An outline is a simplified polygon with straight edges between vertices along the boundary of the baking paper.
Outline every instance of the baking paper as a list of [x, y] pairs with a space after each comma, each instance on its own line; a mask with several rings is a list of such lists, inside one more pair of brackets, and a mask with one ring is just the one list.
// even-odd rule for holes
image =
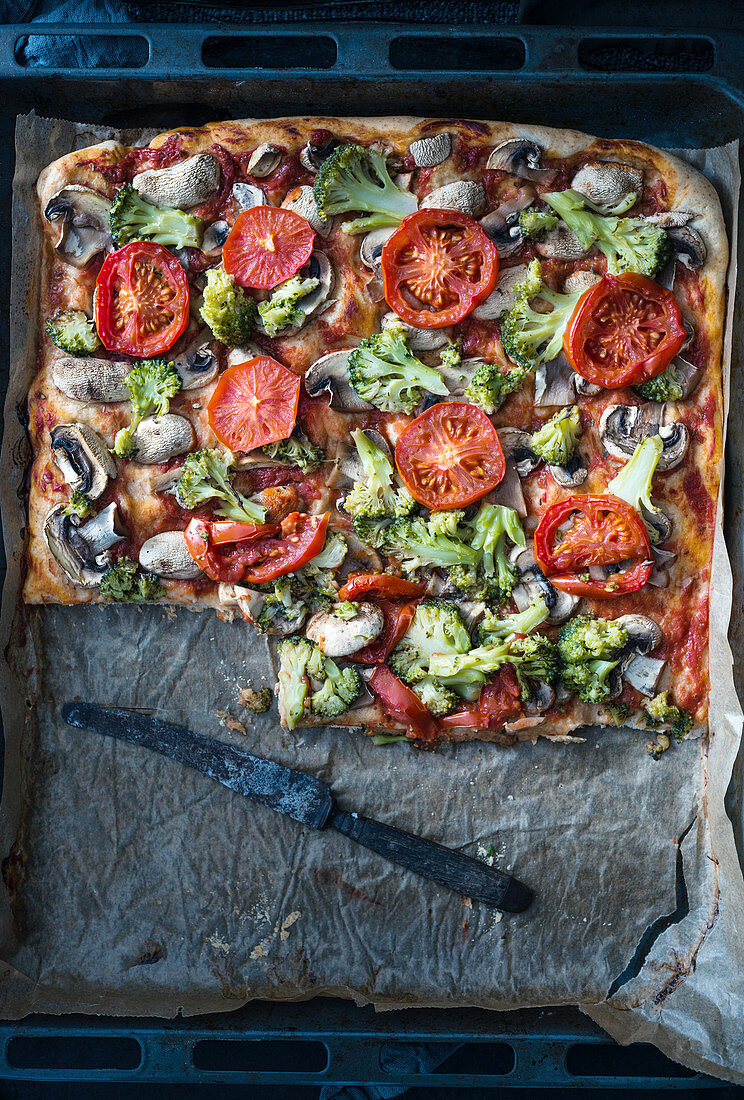
[[[221, 622], [214, 613], [147, 607], [22, 607], [17, 598], [25, 511], [17, 491], [25, 459], [25, 435], [18, 417], [35, 364], [35, 300], [41, 238], [34, 186], [40, 168], [70, 149], [119, 134], [30, 116], [19, 119], [15, 184], [11, 385], [6, 408], [1, 495], [10, 569], [2, 610], [9, 665], [3, 669], [6, 764], [0, 831], [5, 884], [0, 919], [0, 1016], [14, 1019], [32, 1011], [172, 1016], [235, 1009], [250, 998], [293, 1000], [332, 994], [383, 1008], [468, 1005], [497, 1009], [579, 1003], [622, 1041], [641, 1034], [686, 1063], [715, 1062], [714, 1072], [744, 1080], [744, 1012], [727, 1009], [724, 992], [744, 969], [731, 921], [744, 889], [723, 798], [738, 745], [741, 721], [725, 636], [731, 600], [730, 576], [722, 537], [716, 539], [711, 624], [713, 746], [690, 740], [653, 763], [644, 752], [645, 733], [614, 729], [588, 730], [584, 745], [463, 743], [429, 753], [398, 745], [378, 747], [356, 730], [281, 731], [275, 712], [254, 718], [240, 704], [241, 687], [272, 678], [265, 642], [245, 624]], [[328, 781], [339, 804], [493, 862], [531, 884], [538, 897], [528, 913], [505, 917], [393, 866], [338, 834], [309, 831], [154, 753], [65, 726], [59, 708], [70, 697], [143, 709]], [[617, 987], [648, 927], [679, 908], [678, 840], [681, 836], [689, 915], [659, 935], [637, 977]], [[733, 208], [739, 178], [734, 151], [709, 152], [706, 163]]]

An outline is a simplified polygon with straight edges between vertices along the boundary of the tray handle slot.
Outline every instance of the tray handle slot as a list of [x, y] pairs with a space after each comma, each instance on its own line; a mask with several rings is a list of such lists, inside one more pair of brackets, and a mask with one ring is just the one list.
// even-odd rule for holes
[[329, 35], [275, 33], [258, 35], [213, 35], [205, 39], [202, 45], [202, 62], [207, 69], [256, 70], [330, 70], [336, 65], [338, 52], [336, 40]]
[[681, 72], [702, 73], [712, 71], [716, 61], [716, 45], [710, 38], [702, 36], [627, 37], [614, 36], [585, 38], [578, 44], [578, 61], [581, 68], [594, 72], [665, 73]]
[[129, 69], [140, 69], [147, 65], [150, 55], [150, 45], [147, 38], [141, 35], [110, 33], [98, 34], [68, 35], [52, 32], [36, 31], [32, 34], [20, 35], [14, 42], [14, 59], [20, 67], [31, 70], [60, 69], [72, 70]]
[[437, 72], [442, 70], [464, 72], [491, 71], [517, 71], [524, 66], [526, 55], [525, 44], [519, 37], [500, 35], [479, 36], [465, 35], [461, 36], [453, 35], [444, 37], [430, 34], [407, 34], [393, 38], [389, 45], [389, 61], [392, 69], [402, 71], [422, 71]]

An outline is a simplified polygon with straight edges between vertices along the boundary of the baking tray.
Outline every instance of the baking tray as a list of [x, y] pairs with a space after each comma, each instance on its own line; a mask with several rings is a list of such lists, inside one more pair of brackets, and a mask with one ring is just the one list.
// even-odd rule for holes
[[[602, 136], [633, 137], [674, 148], [718, 145], [744, 134], [744, 35], [734, 32], [668, 32], [666, 28], [624, 29], [305, 23], [244, 28], [184, 25], [8, 25], [0, 28], [0, 144], [12, 151], [15, 115], [34, 109], [40, 114], [122, 127], [145, 125], [162, 128], [225, 118], [295, 114], [407, 114], [446, 117], [497, 118], [579, 128]], [[342, 1002], [322, 1000], [292, 1005], [252, 1003], [231, 1014], [163, 1022], [40, 1016], [0, 1024], [0, 1080], [128, 1082], [134, 1090], [146, 1083], [270, 1084], [384, 1083], [433, 1088], [538, 1087], [700, 1090], [721, 1083], [683, 1070], [649, 1047], [618, 1048], [587, 1018], [565, 1009], [496, 1013], [475, 1010], [407, 1011], [381, 1015]], [[25, 63], [28, 34], [129, 41], [130, 65], [117, 68], [42, 68]], [[741, 530], [744, 450], [744, 418], [730, 418], [726, 480], [726, 530]], [[390, 1056], [401, 1041], [445, 1045], [439, 1073], [390, 1071]], [[13, 166], [9, 152], [0, 166], [0, 248], [10, 256], [10, 202]], [[8, 361], [9, 266], [0, 268], [0, 384], [7, 387]], [[742, 855], [742, 777], [740, 760], [728, 801]], [[737, 685], [744, 683], [743, 622], [734, 621], [731, 636]], [[743, 606], [744, 562], [733, 538], [734, 606]], [[744, 337], [741, 302], [737, 302], [734, 348], [735, 361]]]

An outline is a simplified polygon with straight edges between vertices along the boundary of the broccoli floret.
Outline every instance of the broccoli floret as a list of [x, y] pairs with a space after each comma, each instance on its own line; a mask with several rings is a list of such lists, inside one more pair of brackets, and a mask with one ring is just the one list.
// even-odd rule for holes
[[329, 527], [327, 531], [323, 550], [307, 564], [321, 570], [334, 570], [339, 568], [343, 562], [348, 551], [348, 544], [341, 532]]
[[685, 390], [683, 384], [679, 379], [673, 361], [663, 373], [635, 387], [636, 392], [646, 400], [661, 402], [669, 402], [678, 401], [683, 398]]
[[270, 709], [273, 699], [273, 693], [270, 687], [264, 685], [256, 689], [252, 684], [242, 689], [240, 693], [240, 704], [253, 713], [264, 713]]
[[668, 729], [678, 741], [682, 741], [693, 725], [693, 719], [690, 713], [669, 701], [669, 690], [657, 694], [652, 700], [644, 701], [643, 705], [645, 712], [645, 722], [648, 727], [656, 729], [663, 728]]
[[450, 344], [443, 349], [440, 355], [441, 365], [456, 371], [461, 365], [462, 361], [462, 349], [460, 344]]
[[201, 316], [212, 332], [216, 339], [230, 348], [241, 347], [248, 341], [257, 313], [257, 306], [255, 300], [243, 293], [242, 289], [236, 285], [234, 278], [222, 268], [212, 268], [207, 271], [207, 283], [203, 293], [203, 302], [200, 310]]
[[354, 219], [343, 226], [345, 232], [355, 234], [386, 226], [394, 226], [416, 210], [418, 204], [414, 195], [397, 187], [388, 173], [385, 158], [380, 152], [355, 144], [339, 145], [322, 164], [316, 175], [313, 194], [321, 219], [353, 211], [364, 211], [373, 216]]
[[440, 566], [445, 567], [459, 565], [475, 567], [478, 560], [478, 553], [461, 539], [440, 533], [432, 525], [422, 518], [402, 518], [396, 519], [386, 532], [383, 545], [385, 550], [399, 559], [402, 567], [407, 571], [412, 571], [424, 566]]
[[311, 472], [318, 468], [326, 460], [323, 450], [304, 438], [294, 433], [288, 438], [280, 441], [265, 445], [262, 449], [265, 456], [276, 461], [299, 466], [305, 472]]
[[486, 577], [475, 567], [459, 565], [447, 569], [447, 580], [448, 584], [458, 589], [470, 600], [482, 601], [488, 604], [501, 603], [504, 598], [495, 577]]
[[175, 488], [176, 501], [185, 509], [191, 510], [208, 501], [217, 498], [222, 502], [216, 510], [217, 515], [240, 522], [262, 523], [265, 516], [264, 508], [250, 501], [237, 491], [228, 479], [229, 465], [218, 450], [202, 449], [187, 456], [181, 476]]
[[521, 696], [524, 701], [531, 699], [534, 693], [534, 682], [542, 682], [550, 684], [555, 680], [558, 670], [556, 645], [546, 637], [539, 635], [532, 635], [527, 637], [514, 639], [510, 644], [510, 662], [513, 666], [519, 683]]
[[[582, 289], [568, 294], [562, 294], [546, 287], [542, 280], [539, 261], [534, 260], [529, 264], [526, 278], [514, 288], [517, 298], [516, 305], [503, 316], [500, 327], [503, 348], [510, 359], [525, 371], [531, 371], [556, 358], [562, 349], [564, 332], [576, 305], [582, 294]], [[551, 312], [539, 313], [530, 306], [531, 299], [538, 296], [553, 306]]]
[[132, 458], [136, 453], [137, 449], [133, 434], [143, 419], [153, 416], [157, 417], [165, 415], [169, 408], [169, 400], [182, 388], [182, 382], [173, 364], [160, 360], [147, 360], [136, 364], [125, 380], [132, 406], [132, 418], [128, 427], [117, 432], [114, 443], [114, 453], [120, 457]]
[[443, 396], [448, 396], [448, 390], [439, 372], [423, 363], [410, 352], [406, 344], [404, 329], [399, 325], [393, 325], [380, 332], [362, 340], [349, 355], [347, 363], [347, 373], [351, 384], [358, 395], [382, 411], [412, 413], [425, 392]]
[[304, 586], [296, 575], [287, 575], [273, 581], [273, 591], [266, 595], [257, 622], [258, 629], [263, 633], [276, 634], [287, 634], [301, 627], [308, 612]]
[[427, 676], [411, 686], [411, 690], [415, 693], [432, 716], [439, 717], [451, 711], [458, 704], [458, 698], [456, 694], [439, 681], [431, 677]]
[[482, 503], [471, 525], [472, 534], [468, 544], [477, 552], [480, 565], [486, 577], [496, 577], [499, 591], [503, 597], [510, 595], [518, 578], [517, 570], [509, 563], [507, 556], [507, 538], [516, 545], [522, 547], [527, 545], [517, 512], [505, 506]]
[[646, 742], [646, 752], [655, 760], [659, 760], [663, 753], [669, 749], [671, 742], [669, 735], [663, 731], [658, 731], [655, 741]]
[[563, 663], [570, 664], [597, 659], [606, 659], [614, 656], [628, 644], [628, 633], [618, 622], [588, 614], [578, 614], [562, 627], [558, 639], [558, 647], [559, 655]]
[[303, 715], [308, 691], [308, 674], [321, 679], [325, 659], [320, 649], [308, 639], [300, 636], [291, 636], [282, 640], [277, 647], [279, 662], [278, 677], [280, 696], [288, 729], [294, 729]]
[[335, 603], [330, 612], [336, 617], [344, 621], [349, 621], [357, 616], [359, 609], [359, 604], [354, 601], [340, 601]]
[[64, 510], [64, 514], [77, 516], [83, 520], [90, 518], [94, 514], [95, 510], [94, 506], [89, 497], [79, 489], [75, 489], [72, 493], [69, 503]]
[[413, 619], [405, 636], [392, 652], [389, 659], [390, 667], [405, 683], [412, 684], [419, 682], [428, 674], [429, 661], [434, 653], [465, 653], [470, 647], [470, 636], [460, 613], [454, 604], [437, 600], [424, 600], [417, 606]]
[[559, 220], [556, 216], [533, 205], [521, 211], [519, 215], [519, 227], [523, 236], [535, 240], [539, 240], [550, 230], [557, 226]]
[[362, 694], [363, 688], [361, 677], [357, 669], [351, 666], [341, 668], [333, 661], [326, 657], [323, 664], [322, 675], [325, 679], [322, 687], [311, 695], [311, 709], [316, 715], [327, 718], [337, 717], [345, 713], [357, 698]]
[[428, 525], [430, 530], [435, 533], [447, 535], [456, 538], [461, 538], [460, 525], [464, 523], [465, 515], [464, 510], [443, 510], [438, 512], [431, 512], [428, 518]]
[[96, 351], [100, 346], [100, 341], [93, 322], [82, 310], [64, 310], [56, 314], [46, 322], [45, 331], [60, 350], [77, 357], [89, 355]]
[[267, 335], [273, 338], [288, 327], [299, 327], [305, 322], [305, 312], [301, 307], [301, 300], [319, 286], [319, 280], [315, 278], [303, 279], [300, 275], [296, 275], [275, 288], [268, 299], [259, 303], [258, 312]]
[[611, 694], [612, 686], [609, 677], [614, 668], [618, 665], [619, 661], [591, 660], [572, 664], [562, 665], [560, 672], [561, 678], [565, 687], [576, 692], [582, 701], [596, 704], [605, 701]]
[[550, 466], [565, 466], [574, 454], [578, 437], [581, 431], [580, 415], [578, 405], [565, 407], [531, 436], [531, 449]]
[[151, 574], [138, 572], [138, 563], [129, 558], [123, 557], [114, 562], [103, 574], [100, 585], [101, 596], [120, 602], [149, 602], [158, 600], [166, 594], [166, 590], [158, 578]]
[[342, 504], [343, 511], [354, 520], [392, 520], [397, 517], [410, 515], [416, 503], [406, 489], [400, 487], [394, 467], [382, 450], [376, 446], [363, 430], [357, 429], [351, 433], [363, 468], [364, 480], [355, 482]]
[[[652, 479], [663, 450], [663, 444], [659, 435], [653, 435], [645, 438], [637, 445], [631, 458], [607, 486], [606, 493], [620, 498], [628, 503], [643, 517], [646, 512], [652, 516], [659, 514], [660, 510], [652, 501], [651, 494]], [[648, 524], [649, 537], [653, 543], [659, 541], [660, 533], [653, 525]]]
[[528, 372], [520, 367], [514, 367], [505, 371], [494, 363], [485, 362], [477, 368], [464, 392], [465, 399], [475, 404], [490, 416], [501, 406], [508, 395], [520, 389]]
[[391, 523], [389, 518], [372, 519], [361, 516], [352, 518], [352, 525], [357, 536], [366, 546], [376, 549], [384, 548]]
[[175, 208], [156, 206], [146, 201], [131, 184], [127, 183], [116, 194], [110, 208], [110, 227], [113, 240], [118, 249], [131, 241], [150, 240], [167, 247], [180, 249], [188, 247], [199, 248], [202, 242], [203, 226], [201, 219]]
[[477, 633], [478, 641], [480, 645], [494, 644], [515, 634], [528, 635], [544, 622], [548, 617], [550, 612], [544, 599], [539, 595], [524, 611], [500, 617], [498, 612], [486, 611], [478, 626]]
[[574, 190], [546, 194], [542, 197], [579, 239], [586, 249], [595, 244], [607, 258], [607, 269], [610, 274], [616, 274], [627, 271], [637, 272], [652, 278], [664, 267], [671, 253], [671, 244], [668, 233], [661, 227], [639, 218], [621, 218], [614, 216], [603, 216], [586, 209], [584, 197]]
[[477, 698], [488, 677], [499, 670], [503, 664], [509, 660], [510, 652], [508, 643], [500, 643], [495, 645], [477, 647], [463, 653], [434, 653], [429, 663], [429, 674], [460, 695], [467, 699]]
[[632, 711], [629, 705], [623, 702], [607, 703], [603, 706], [603, 711], [611, 717], [616, 726], [621, 726], [625, 724], [631, 716]]

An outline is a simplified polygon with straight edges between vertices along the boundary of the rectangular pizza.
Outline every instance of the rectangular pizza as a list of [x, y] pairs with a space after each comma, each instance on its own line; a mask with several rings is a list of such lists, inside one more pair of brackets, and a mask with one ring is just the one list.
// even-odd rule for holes
[[[27, 401], [32, 449], [24, 599], [30, 604], [126, 601], [209, 608], [273, 639], [280, 719], [287, 729], [324, 724], [361, 727], [382, 741], [563, 739], [586, 724], [622, 724], [653, 731], [647, 749], [656, 757], [676, 738], [706, 729], [708, 706], [708, 599], [722, 453], [722, 332], [727, 244], [719, 200], [710, 182], [681, 161], [646, 144], [524, 124], [402, 118], [293, 118], [223, 122], [161, 134], [144, 148], [111, 141], [68, 153], [42, 171], [37, 187], [43, 239], [37, 368]], [[256, 708], [270, 705], [270, 691], [255, 691]]]

